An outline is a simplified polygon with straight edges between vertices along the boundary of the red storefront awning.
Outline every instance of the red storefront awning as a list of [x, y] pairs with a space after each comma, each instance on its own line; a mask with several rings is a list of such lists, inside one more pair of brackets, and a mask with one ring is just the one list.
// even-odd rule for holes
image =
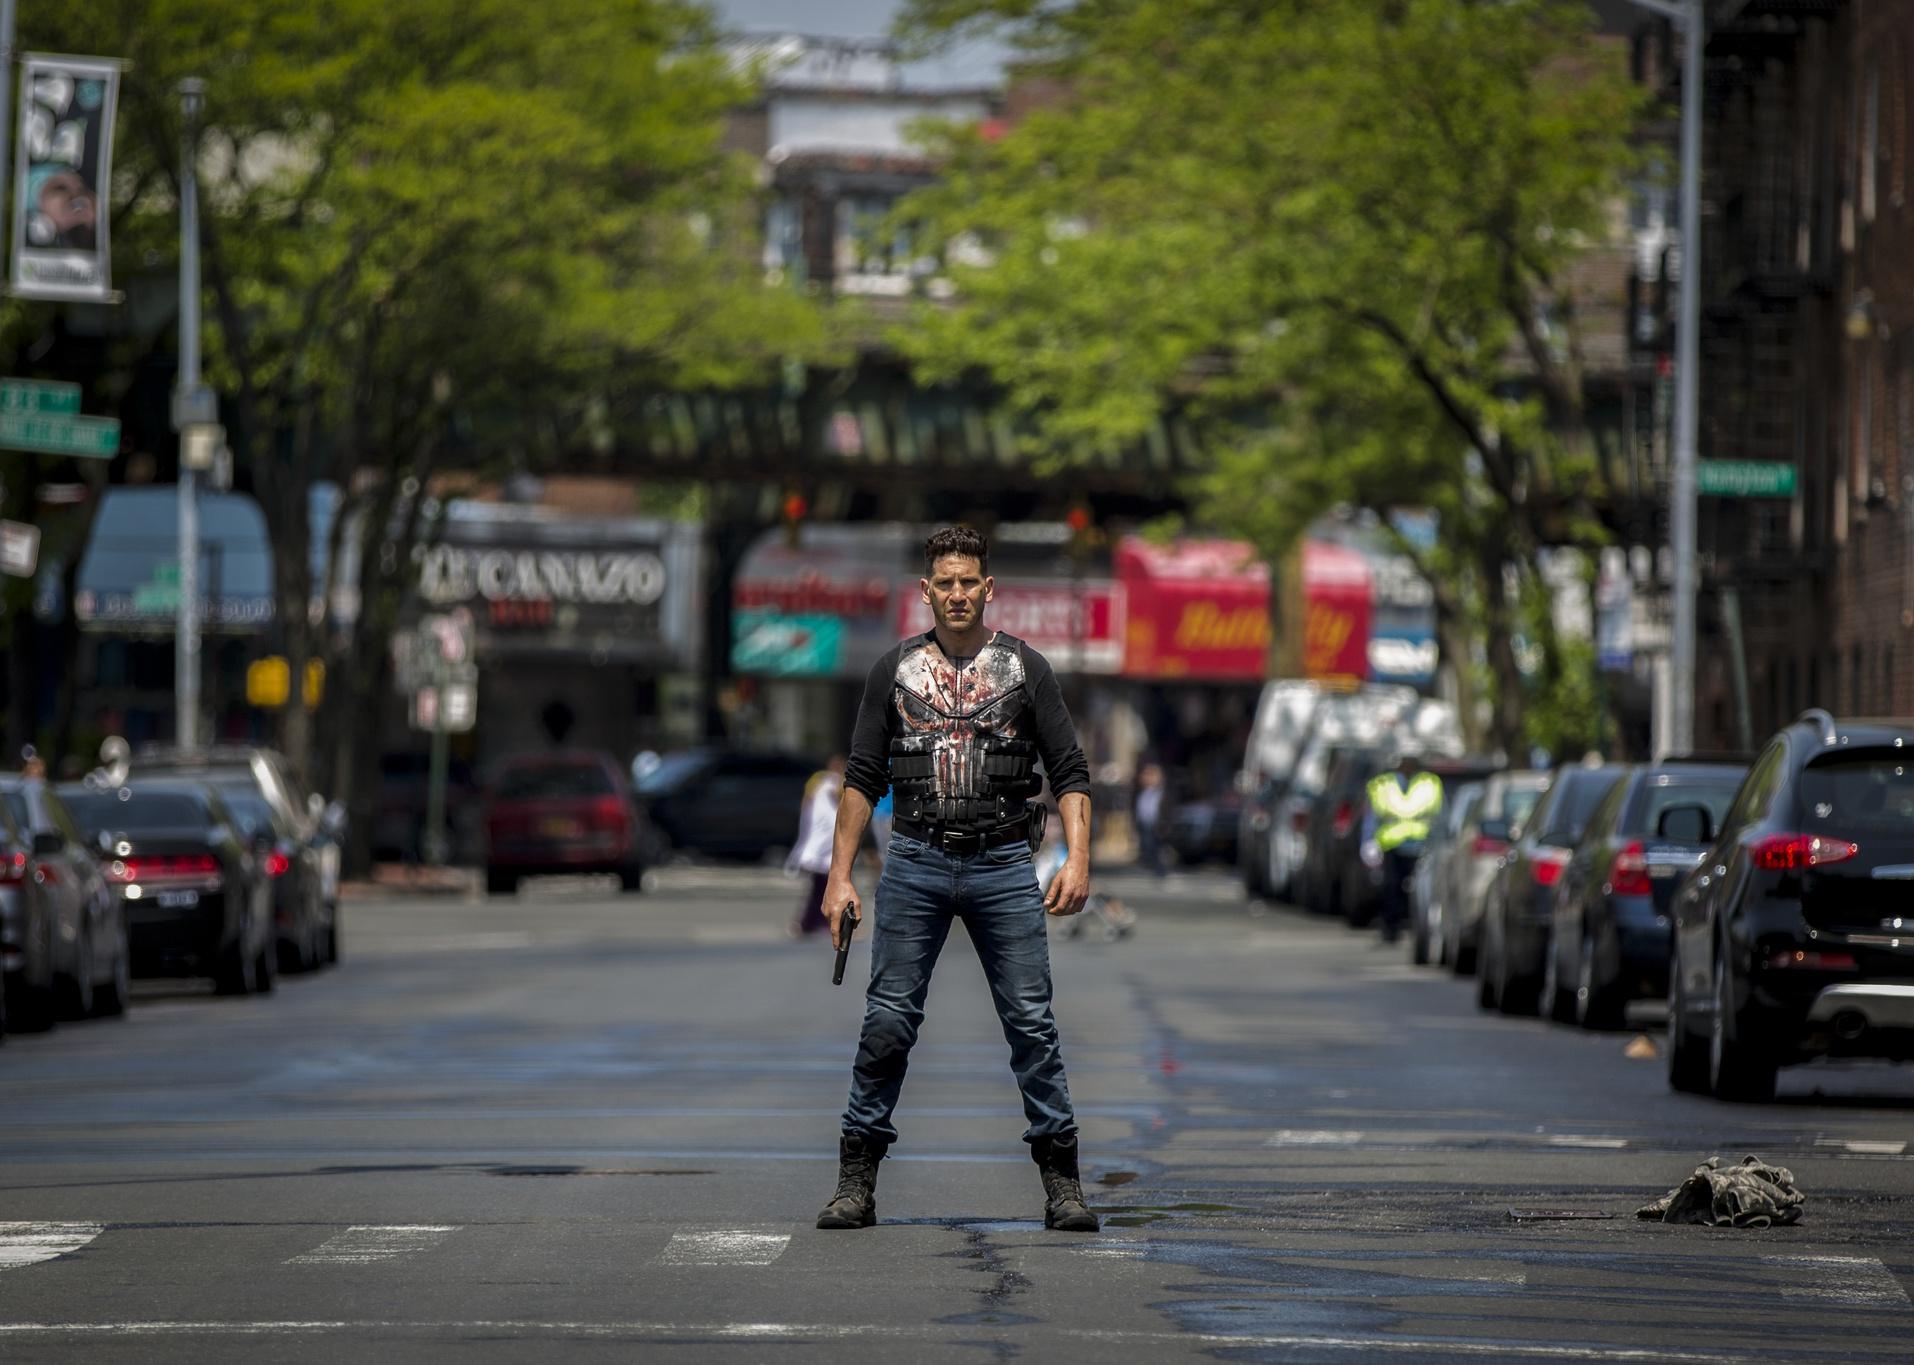
[[1368, 650], [1373, 608], [1372, 574], [1367, 559], [1358, 551], [1331, 542], [1305, 541], [1303, 558], [1305, 612], [1304, 635], [1304, 668], [1307, 678], [1322, 681], [1358, 681], [1368, 676]]
[[1265, 676], [1270, 638], [1270, 587], [1267, 567], [1246, 542], [1223, 540], [1182, 540], [1164, 547], [1134, 536], [1120, 540], [1115, 557], [1118, 580], [1124, 587], [1128, 608], [1123, 671], [1127, 677], [1257, 682]]

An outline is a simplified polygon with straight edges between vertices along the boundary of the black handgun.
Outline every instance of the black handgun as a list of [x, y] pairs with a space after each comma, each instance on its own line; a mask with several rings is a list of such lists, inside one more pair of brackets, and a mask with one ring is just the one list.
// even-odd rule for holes
[[847, 962], [851, 939], [860, 920], [859, 916], [849, 912], [851, 907], [847, 906], [840, 922], [841, 934], [841, 946], [837, 947], [832, 981], [832, 985], [841, 985]]

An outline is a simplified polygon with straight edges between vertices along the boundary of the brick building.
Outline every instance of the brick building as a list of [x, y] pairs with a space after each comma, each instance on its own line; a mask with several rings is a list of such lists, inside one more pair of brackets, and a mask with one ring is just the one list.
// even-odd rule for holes
[[[1914, 533], [1914, 206], [1907, 201], [1914, 119], [1914, 5], [1898, 0], [1711, 0], [1704, 124], [1700, 458], [1782, 462], [1798, 471], [1791, 497], [1702, 497], [1698, 524], [1702, 563], [1695, 735], [1702, 747], [1743, 748], [1811, 704], [1850, 714], [1914, 713]], [[1662, 24], [1637, 36], [1643, 77], [1667, 81], [1679, 67], [1678, 37]]]

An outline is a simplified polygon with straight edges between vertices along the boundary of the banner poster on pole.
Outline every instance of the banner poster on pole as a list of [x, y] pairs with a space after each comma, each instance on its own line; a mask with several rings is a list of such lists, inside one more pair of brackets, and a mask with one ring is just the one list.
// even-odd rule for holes
[[114, 121], [120, 65], [113, 60], [29, 54], [23, 60], [12, 225], [12, 290], [17, 296], [103, 303], [111, 299], [108, 206]]

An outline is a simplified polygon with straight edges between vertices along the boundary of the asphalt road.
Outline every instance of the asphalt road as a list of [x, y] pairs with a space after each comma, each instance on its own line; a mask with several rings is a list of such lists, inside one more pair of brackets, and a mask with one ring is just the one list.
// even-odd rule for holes
[[[1133, 940], [1052, 939], [1066, 1054], [1084, 1128], [1086, 1182], [1108, 1225], [1098, 1237], [1046, 1232], [1001, 1035], [961, 933], [946, 952], [900, 1114], [901, 1144], [881, 1172], [877, 1229], [819, 1233], [861, 995], [829, 986], [829, 947], [783, 935], [796, 890], [771, 873], [675, 870], [642, 897], [550, 884], [485, 902], [422, 899], [348, 904], [344, 966], [256, 1000], [144, 991], [131, 1018], [12, 1040], [0, 1054], [0, 1361], [692, 1361], [1518, 1360], [1907, 1360], [1914, 1335], [1914, 1072], [1872, 1066], [1785, 1073], [1780, 1104], [1738, 1108], [1668, 1092], [1658, 1062], [1626, 1056], [1629, 1039], [1481, 1015], [1467, 986], [1338, 927], [1282, 910], [1255, 915], [1220, 877], [1125, 883], [1143, 917]], [[1710, 1155], [1749, 1151], [1791, 1167], [1810, 1201], [1797, 1228], [1732, 1232], [1640, 1222], [1632, 1214]], [[1578, 1215], [1517, 1222], [1511, 1209]]]

